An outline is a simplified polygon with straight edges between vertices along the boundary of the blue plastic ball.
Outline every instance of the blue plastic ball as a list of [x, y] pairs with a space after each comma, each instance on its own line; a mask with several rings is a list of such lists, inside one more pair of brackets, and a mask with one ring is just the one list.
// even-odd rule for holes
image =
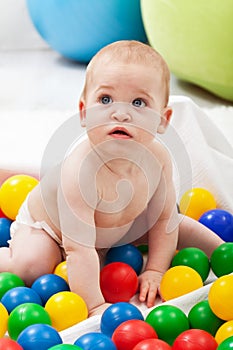
[[135, 271], [138, 275], [139, 275], [142, 269], [143, 263], [143, 257], [141, 252], [135, 246], [130, 244], [126, 244], [118, 247], [114, 247], [110, 249], [106, 255], [105, 265], [106, 263], [106, 265], [113, 262], [122, 262], [127, 264], [131, 266]]
[[10, 236], [10, 227], [12, 222], [13, 221], [7, 218], [0, 218], [0, 247], [7, 247], [9, 246], [8, 241], [11, 237]]
[[116, 346], [115, 345], [111, 339], [104, 334], [95, 332], [90, 332], [92, 333], [87, 333], [78, 338], [74, 343], [74, 345], [76, 345], [80, 347], [84, 350], [117, 350]]
[[1, 303], [5, 306], [9, 313], [16, 307], [19, 305], [26, 303], [33, 303], [37, 304], [42, 305], [42, 301], [40, 297], [37, 292], [30, 288], [26, 287], [16, 287], [12, 289], [11, 289], [4, 294], [1, 300]]
[[41, 276], [34, 281], [31, 288], [36, 291], [41, 298], [43, 305], [45, 305], [48, 299], [53, 295], [59, 292], [66, 291], [70, 291], [69, 286], [65, 280], [61, 277], [57, 275], [53, 274], [47, 274]]
[[233, 242], [233, 215], [227, 211], [220, 209], [215, 209], [206, 212], [200, 217], [199, 222], [201, 223], [210, 229], [214, 232], [226, 242]]
[[135, 319], [144, 321], [144, 318], [140, 310], [135, 306], [129, 303], [124, 302], [120, 302], [112, 305], [107, 308], [102, 315], [100, 324], [101, 332], [108, 336], [109, 337], [111, 337], [113, 333], [118, 326], [125, 321], [126, 321]]
[[47, 350], [51, 347], [62, 343], [62, 339], [59, 334], [54, 328], [49, 325], [45, 324], [35, 324], [29, 326], [23, 330], [20, 334], [17, 339], [17, 343], [22, 346], [24, 350]]
[[103, 0], [99, 1], [75, 0], [27, 0], [27, 5], [31, 19], [35, 27], [44, 40], [56, 51], [70, 59], [82, 62], [88, 62], [98, 50], [110, 43], [120, 40], [136, 40], [146, 42], [147, 40], [143, 24], [140, 7], [140, 0]]

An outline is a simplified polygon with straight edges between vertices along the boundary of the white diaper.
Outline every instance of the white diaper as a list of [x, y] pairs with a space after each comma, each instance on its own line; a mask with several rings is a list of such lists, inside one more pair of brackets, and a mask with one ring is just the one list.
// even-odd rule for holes
[[16, 234], [20, 224], [23, 224], [36, 229], [42, 229], [51, 237], [56, 241], [61, 248], [63, 248], [61, 239], [60, 239], [49, 225], [44, 221], [35, 221], [31, 216], [28, 207], [28, 195], [26, 199], [24, 202], [20, 208], [20, 209], [17, 216], [16, 217], [15, 221], [11, 224], [10, 231], [11, 239]]

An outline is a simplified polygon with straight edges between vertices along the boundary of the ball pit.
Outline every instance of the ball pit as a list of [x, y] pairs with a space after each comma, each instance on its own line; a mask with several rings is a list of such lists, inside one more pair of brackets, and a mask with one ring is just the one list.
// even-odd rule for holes
[[195, 270], [190, 267], [186, 266], [174, 266], [166, 271], [161, 280], [160, 287], [160, 293], [163, 300], [167, 301], [183, 295], [193, 291], [203, 286], [203, 282], [201, 277]]
[[148, 339], [140, 342], [132, 349], [135, 350], [171, 350], [172, 348], [165, 342], [159, 339]]
[[83, 0], [59, 0], [59, 7], [56, 0], [52, 0], [46, 1], [42, 4], [40, 0], [27, 0], [27, 4], [30, 16], [38, 32], [50, 46], [64, 56], [70, 59], [82, 62], [88, 62], [96, 52], [104, 46], [114, 41], [126, 39], [132, 40], [133, 39], [145, 42], [147, 40], [142, 21], [140, 7], [140, 0], [117, 0], [111, 1], [105, 0], [90, 2]]
[[43, 305], [45, 305], [49, 298], [53, 295], [59, 292], [65, 291], [69, 291], [70, 290], [68, 285], [66, 281], [61, 277], [57, 275], [53, 274], [47, 274], [41, 276], [35, 280], [31, 287], [40, 297], [42, 301]]
[[5, 293], [1, 300], [2, 304], [6, 307], [7, 311], [10, 313], [19, 305], [26, 303], [33, 303], [37, 304], [42, 305], [42, 301], [40, 297], [37, 293], [37, 292], [30, 288], [26, 287], [16, 287], [12, 289], [11, 289]]
[[191, 329], [186, 331], [185, 331], [178, 336], [174, 341], [172, 349], [175, 350], [216, 350], [218, 345], [214, 337], [206, 331], [198, 329]]
[[38, 184], [38, 180], [28, 175], [15, 175], [8, 178], [2, 185], [0, 189], [0, 205], [1, 209], [6, 216], [11, 220], [15, 220], [17, 214], [20, 207], [24, 201], [29, 192]]
[[189, 247], [181, 250], [177, 252], [177, 253], [172, 260], [171, 266], [174, 267], [174, 266], [183, 265], [188, 266], [192, 268], [196, 271], [198, 272], [201, 277], [203, 282], [206, 280], [209, 274], [210, 268], [210, 264], [208, 256], [200, 249], [193, 247]]
[[95, 332], [91, 332], [83, 335], [77, 339], [73, 344], [78, 346], [83, 350], [89, 350], [93, 349], [98, 350], [118, 350], [112, 340], [104, 334]]
[[21, 286], [25, 286], [25, 285], [22, 279], [16, 275], [12, 273], [8, 272], [4, 272], [0, 273], [0, 300], [6, 292], [11, 289], [17, 287]]
[[180, 206], [180, 212], [185, 215], [197, 220], [207, 211], [216, 208], [216, 201], [213, 195], [207, 190], [203, 188], [194, 188], [185, 192], [181, 198], [179, 206]]
[[116, 344], [117, 350], [131, 350], [141, 341], [146, 339], [150, 339], [152, 338], [157, 339], [158, 337], [156, 332], [151, 325], [141, 320], [129, 320], [124, 322], [117, 327], [113, 333], [112, 338], [113, 342]]
[[212, 270], [217, 277], [220, 277], [224, 275], [229, 274], [233, 272], [233, 242], [226, 242], [221, 245], [214, 250], [210, 258], [210, 263]]
[[0, 338], [0, 350], [24, 350], [17, 342], [9, 338]]
[[230, 337], [233, 337], [233, 320], [231, 320], [226, 322], [218, 329], [218, 330], [215, 335], [215, 338], [218, 344], [220, 344], [226, 339]]
[[213, 283], [209, 290], [208, 299], [210, 307], [214, 314], [220, 318], [226, 321], [231, 320], [233, 319], [233, 300], [232, 296], [233, 286], [233, 275], [226, 275], [219, 278], [215, 281]]
[[32, 303], [26, 303], [16, 307], [11, 313], [8, 320], [8, 332], [10, 337], [14, 340], [16, 340], [21, 332], [26, 328], [31, 325], [41, 323], [51, 325], [51, 320], [49, 315], [45, 309], [40, 305]]
[[199, 218], [199, 222], [201, 223], [213, 231], [226, 242], [233, 242], [233, 215], [225, 210], [219, 209], [213, 209], [215, 210], [210, 210], [206, 212]]
[[29, 326], [22, 331], [18, 337], [17, 342], [22, 346], [24, 350], [46, 350], [55, 345], [60, 344], [62, 343], [62, 339], [59, 334], [54, 328], [47, 324], [35, 324], [30, 326]]
[[45, 305], [45, 309], [51, 317], [52, 325], [57, 331], [61, 331], [78, 323], [84, 320], [88, 317], [88, 310], [86, 304], [82, 298], [78, 295], [72, 292], [64, 291], [65, 292], [60, 292], [53, 295], [49, 299]]
[[12, 220], [5, 218], [0, 218], [0, 247], [8, 247], [9, 245], [8, 240], [10, 240], [10, 228], [12, 221]]
[[9, 317], [7, 310], [3, 304], [1, 302], [0, 304], [0, 338], [4, 336], [7, 330], [8, 322], [8, 315]]
[[134, 269], [137, 274], [138, 275], [139, 275], [142, 269], [143, 263], [143, 257], [141, 252], [134, 246], [130, 244], [126, 244], [118, 247], [114, 247], [109, 250], [106, 255], [105, 265], [106, 264], [107, 264], [115, 262], [121, 262], [125, 263], [129, 265]]
[[216, 332], [218, 329], [224, 322], [223, 320], [216, 316], [210, 308], [208, 300], [202, 300], [196, 304], [192, 307], [188, 314], [189, 323], [191, 328], [201, 329], [206, 331], [212, 335], [215, 336]]
[[107, 308], [101, 316], [100, 327], [102, 333], [110, 337], [111, 337], [114, 331], [119, 325], [125, 321], [132, 319], [144, 320], [144, 318], [140, 310], [135, 306], [129, 303], [124, 302], [120, 302], [112, 305]]
[[184, 331], [189, 329], [189, 323], [188, 318], [182, 310], [177, 307], [170, 305], [160, 305], [155, 308], [151, 310], [147, 316], [145, 321], [153, 327], [157, 334], [158, 338], [166, 342], [171, 345], [172, 345], [177, 336]]
[[128, 302], [135, 294], [137, 290], [138, 286], [138, 280], [137, 275], [133, 268], [127, 264], [119, 262], [115, 262], [104, 266], [100, 273], [100, 284], [101, 290], [106, 301], [111, 303], [122, 302]]

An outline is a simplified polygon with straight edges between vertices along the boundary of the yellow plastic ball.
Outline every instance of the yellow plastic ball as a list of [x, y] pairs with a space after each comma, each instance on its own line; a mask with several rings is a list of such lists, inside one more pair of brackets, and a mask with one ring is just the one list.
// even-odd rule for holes
[[219, 344], [223, 342], [226, 339], [232, 336], [233, 336], [233, 320], [230, 320], [221, 325], [217, 331], [215, 335], [216, 342]]
[[67, 265], [66, 261], [62, 261], [64, 262], [59, 263], [56, 267], [54, 271], [54, 275], [55, 274], [61, 277], [68, 283], [67, 267]]
[[160, 285], [160, 293], [163, 300], [166, 301], [173, 299], [193, 291], [203, 286], [203, 282], [201, 276], [193, 269], [187, 266], [180, 265], [171, 268], [166, 271], [162, 278]]
[[24, 201], [29, 192], [38, 184], [38, 180], [35, 178], [28, 175], [15, 175], [8, 178], [2, 185], [0, 189], [0, 205], [1, 209], [6, 216], [12, 220], [16, 220], [15, 219], [20, 207]]
[[7, 330], [8, 321], [8, 317], [9, 317], [7, 309], [6, 309], [2, 303], [0, 303], [0, 338], [2, 338], [5, 334]]
[[60, 292], [53, 295], [49, 299], [45, 305], [45, 309], [49, 314], [52, 322], [52, 326], [58, 331], [61, 331], [70, 327], [88, 318], [88, 311], [87, 306], [84, 300], [80, 296], [72, 292], [66, 291], [64, 292]]
[[213, 209], [216, 209], [217, 204], [215, 199], [213, 195], [207, 190], [202, 188], [194, 188], [185, 192], [181, 198], [179, 205], [180, 211], [181, 213], [194, 219], [197, 220], [206, 212]]
[[214, 281], [209, 291], [208, 298], [210, 307], [215, 315], [220, 318], [226, 321], [231, 320], [233, 320], [233, 275], [225, 275], [221, 277]]

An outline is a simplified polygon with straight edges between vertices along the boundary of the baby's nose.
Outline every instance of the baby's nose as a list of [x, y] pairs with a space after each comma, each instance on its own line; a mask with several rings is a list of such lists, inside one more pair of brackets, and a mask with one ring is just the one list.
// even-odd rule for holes
[[131, 117], [129, 113], [125, 112], [115, 111], [117, 112], [112, 113], [112, 118], [114, 121], [123, 122], [129, 122], [131, 119]]

